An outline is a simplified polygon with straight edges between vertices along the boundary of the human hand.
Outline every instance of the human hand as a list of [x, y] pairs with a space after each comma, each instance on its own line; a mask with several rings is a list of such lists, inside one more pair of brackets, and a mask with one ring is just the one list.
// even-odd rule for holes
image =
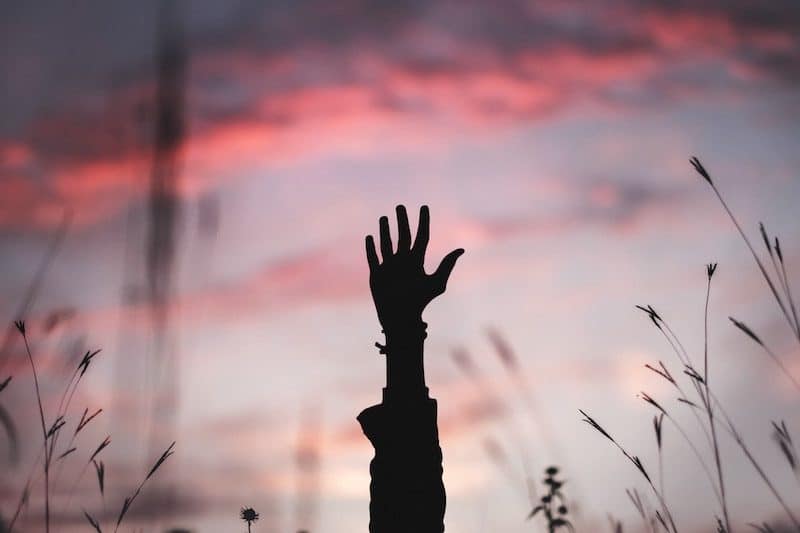
[[452, 251], [445, 256], [433, 274], [426, 274], [424, 268], [424, 258], [429, 239], [429, 211], [427, 206], [421, 206], [416, 237], [412, 246], [410, 229], [406, 210], [403, 205], [397, 205], [396, 212], [398, 227], [397, 249], [393, 250], [388, 219], [385, 215], [379, 219], [380, 241], [380, 248], [383, 261], [379, 261], [372, 235], [366, 236], [366, 252], [370, 273], [370, 286], [380, 323], [387, 335], [397, 332], [403, 333], [412, 331], [422, 325], [421, 315], [426, 306], [436, 297], [445, 292], [448, 280], [457, 260], [465, 251], [460, 248]]

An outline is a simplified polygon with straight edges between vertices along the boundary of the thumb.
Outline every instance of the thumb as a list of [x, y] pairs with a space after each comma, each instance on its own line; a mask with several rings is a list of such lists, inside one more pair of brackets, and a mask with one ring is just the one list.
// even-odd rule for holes
[[447, 282], [458, 258], [464, 253], [464, 249], [459, 248], [451, 252], [444, 257], [439, 266], [432, 276], [436, 287], [440, 292], [444, 292], [446, 288]]

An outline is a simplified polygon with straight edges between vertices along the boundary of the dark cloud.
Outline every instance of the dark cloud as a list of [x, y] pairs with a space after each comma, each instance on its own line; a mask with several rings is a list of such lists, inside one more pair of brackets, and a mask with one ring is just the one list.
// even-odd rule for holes
[[[233, 2], [196, 1], [183, 5], [191, 50], [198, 56], [226, 51], [265, 60], [296, 56], [299, 51], [316, 50], [328, 57], [347, 58], [364, 50], [374, 50], [387, 60], [417, 73], [451, 72], [455, 69], [480, 68], [482, 61], [473, 51], [484, 52], [488, 61], [512, 63], [518, 54], [533, 51], [543, 53], [563, 45], [579, 49], [591, 57], [647, 50], [657, 52], [664, 46], [650, 30], [653, 17], [672, 25], [677, 38], [688, 29], [679, 23], [694, 20], [708, 28], [691, 37], [695, 44], [716, 38], [708, 22], [729, 25], [735, 45], [729, 52], [744, 54], [740, 59], [757, 63], [759, 54], [747, 54], [749, 48], [759, 48], [758, 37], [784, 37], [797, 51], [796, 29], [800, 20], [800, 10], [795, 2], [784, 0], [773, 2], [629, 2], [625, 3], [527, 2], [512, 0], [497, 2], [439, 0], [435, 2], [414, 1], [383, 3], [355, 0], [332, 3], [319, 0], [265, 2], [241, 1]], [[133, 4], [86, 2], [69, 6], [20, 3], [4, 12], [2, 27], [6, 42], [0, 61], [5, 72], [13, 73], [20, 67], [7, 90], [15, 97], [25, 96], [25, 87], [38, 86], [51, 101], [74, 95], [73, 89], [106, 88], [147, 73], [153, 62], [158, 3], [152, 0]], [[11, 98], [3, 105], [4, 116], [22, 113]], [[309, 72], [306, 81], [315, 85], [323, 80]], [[35, 66], [35, 75], [25, 72], [27, 62]], [[783, 57], [791, 59], [793, 50], [786, 50]]]
[[[619, 107], [654, 108], [690, 98], [726, 95], [767, 85], [792, 88], [800, 77], [800, 8], [790, 0], [765, 3], [740, 1], [599, 3], [450, 0], [379, 3], [357, 0], [332, 3], [320, 0], [265, 2], [246, 0], [222, 3], [203, 0], [182, 5], [191, 65], [188, 87], [190, 142], [244, 125], [267, 142], [301, 122], [342, 116], [405, 115], [428, 120], [456, 116], [478, 124], [532, 121], [586, 100]], [[0, 64], [9, 79], [0, 96], [0, 147], [3, 196], [17, 198], [13, 206], [0, 204], [0, 224], [7, 226], [17, 218], [49, 225], [60, 216], [60, 203], [81, 207], [97, 204], [97, 195], [112, 199], [94, 221], [125, 208], [130, 191], [140, 194], [124, 161], [147, 159], [152, 134], [154, 61], [159, 2], [153, 0], [131, 4], [88, 2], [67, 6], [18, 3], [7, 6], [0, 27], [5, 39]]]
[[574, 181], [566, 183], [569, 189], [570, 203], [560, 211], [549, 214], [487, 220], [482, 222], [488, 235], [493, 238], [554, 236], [577, 229], [600, 227], [616, 231], [634, 229], [649, 216], [676, 204], [690, 202], [689, 190], [685, 188], [655, 186], [635, 181], [618, 180], [600, 178], [583, 181]]

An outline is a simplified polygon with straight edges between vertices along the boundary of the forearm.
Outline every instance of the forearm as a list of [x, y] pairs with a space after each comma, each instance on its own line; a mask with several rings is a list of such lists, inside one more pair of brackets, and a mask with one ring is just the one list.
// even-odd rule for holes
[[386, 386], [384, 390], [384, 401], [423, 399], [428, 399], [428, 390], [425, 383], [424, 368], [424, 342], [427, 335], [426, 330], [426, 324], [420, 320], [408, 322], [413, 325], [397, 328], [391, 328], [385, 332], [386, 338], [386, 344], [380, 347], [386, 358]]
[[426, 335], [426, 324], [419, 320], [401, 322], [414, 326], [388, 327], [385, 331], [386, 345], [377, 344], [386, 357], [386, 386], [383, 392], [383, 402], [363, 411], [358, 419], [375, 449], [375, 455], [370, 467], [371, 478], [370, 533], [441, 533], [444, 528], [443, 521], [446, 497], [442, 479], [442, 455], [438, 439], [436, 401], [429, 398], [424, 376], [424, 342]]
[[385, 402], [364, 410], [358, 418], [363, 430], [374, 446], [375, 454], [370, 466], [371, 481], [370, 488], [370, 533], [440, 533], [443, 529], [443, 521], [446, 498], [442, 478], [442, 456], [438, 441], [436, 400], [430, 399]]

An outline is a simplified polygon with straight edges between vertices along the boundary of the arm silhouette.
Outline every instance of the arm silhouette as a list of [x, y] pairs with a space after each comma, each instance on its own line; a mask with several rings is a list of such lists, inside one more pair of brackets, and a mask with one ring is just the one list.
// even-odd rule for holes
[[445, 291], [449, 277], [458, 258], [465, 250], [457, 249], [447, 254], [433, 274], [425, 274], [424, 261], [429, 238], [429, 211], [427, 206], [421, 206], [418, 227], [413, 246], [406, 208], [401, 205], [396, 208], [398, 239], [396, 251], [393, 247], [387, 216], [379, 219], [381, 261], [379, 261], [372, 235], [366, 236], [366, 252], [370, 273], [370, 287], [378, 316], [386, 338], [386, 345], [378, 345], [387, 356], [387, 394], [395, 396], [417, 395], [426, 391], [424, 378], [423, 347], [427, 326], [422, 319], [422, 312], [431, 301]]
[[429, 212], [426, 205], [420, 209], [419, 224], [413, 244], [406, 209], [401, 205], [396, 208], [398, 239], [396, 248], [392, 245], [388, 217], [381, 217], [379, 223], [381, 260], [371, 235], [366, 237], [366, 254], [370, 272], [370, 286], [378, 317], [385, 335], [385, 345], [375, 343], [386, 356], [386, 386], [383, 393], [383, 402], [364, 410], [357, 418], [376, 451], [370, 469], [371, 476], [370, 533], [430, 532], [438, 533], [444, 530], [445, 491], [442, 481], [442, 456], [438, 441], [437, 402], [429, 398], [424, 376], [424, 341], [427, 335], [422, 313], [430, 302], [445, 291], [449, 277], [463, 249], [457, 249], [447, 254], [432, 275], [424, 271], [425, 254], [429, 238]]

